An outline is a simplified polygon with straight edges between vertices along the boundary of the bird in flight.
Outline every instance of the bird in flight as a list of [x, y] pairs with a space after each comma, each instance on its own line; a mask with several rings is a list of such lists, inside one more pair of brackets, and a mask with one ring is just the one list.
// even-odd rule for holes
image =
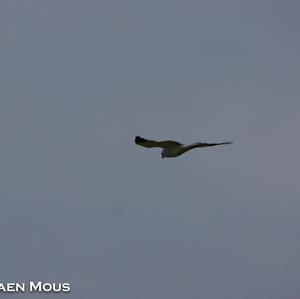
[[157, 147], [162, 148], [162, 150], [161, 154], [162, 158], [168, 158], [175, 157], [179, 156], [188, 151], [195, 148], [206, 147], [216, 146], [219, 145], [231, 144], [234, 142], [228, 141], [220, 143], [200, 143], [202, 142], [195, 143], [188, 145], [180, 143], [176, 141], [170, 140], [160, 141], [148, 140], [139, 136], [135, 136], [135, 143], [138, 145], [143, 146], [148, 148]]

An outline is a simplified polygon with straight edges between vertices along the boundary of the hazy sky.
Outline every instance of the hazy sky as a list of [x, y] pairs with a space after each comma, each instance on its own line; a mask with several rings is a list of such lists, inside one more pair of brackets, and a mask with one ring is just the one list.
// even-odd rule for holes
[[[71, 0], [57, 1], [10, 1], [0, 2], [0, 144], [0, 185], [1, 281], [66, 281], [72, 283], [72, 294], [54, 297], [120, 299], [216, 299], [298, 299], [300, 292], [300, 134], [300, 59], [299, 18], [300, 6], [298, 1], [179, 0], [126, 1], [122, 0], [86, 1]], [[192, 151], [176, 159], [161, 159], [159, 150], [139, 147], [134, 144], [135, 135], [156, 139], [172, 138], [182, 142], [218, 142], [233, 139], [234, 145]], [[36, 298], [33, 294], [28, 293], [17, 297]]]

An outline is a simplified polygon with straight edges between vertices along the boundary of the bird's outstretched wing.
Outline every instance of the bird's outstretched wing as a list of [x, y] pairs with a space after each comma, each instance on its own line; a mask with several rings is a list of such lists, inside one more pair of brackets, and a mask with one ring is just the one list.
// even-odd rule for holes
[[230, 141], [225, 141], [227, 142], [217, 143], [200, 143], [202, 142], [192, 144], [187, 146], [187, 147], [189, 150], [192, 149], [202, 147], [207, 147], [221, 145], [231, 144], [234, 142]]
[[148, 140], [139, 136], [136, 136], [135, 139], [135, 143], [142, 146], [149, 148], [155, 147], [166, 148], [182, 145], [182, 144], [176, 141], [168, 140], [164, 141], [160, 141]]

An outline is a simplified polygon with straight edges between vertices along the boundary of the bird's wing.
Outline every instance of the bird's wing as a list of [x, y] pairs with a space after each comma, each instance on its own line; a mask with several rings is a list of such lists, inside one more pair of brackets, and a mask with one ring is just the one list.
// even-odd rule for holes
[[168, 148], [170, 147], [182, 145], [182, 144], [176, 141], [168, 140], [164, 141], [160, 141], [148, 140], [139, 136], [136, 136], [135, 139], [135, 143], [142, 146], [149, 148], [156, 147], [164, 148]]
[[202, 142], [191, 144], [192, 145], [188, 145], [185, 147], [189, 149], [189, 150], [194, 148], [205, 147], [215, 146], [220, 145], [231, 144], [234, 142], [230, 141], [225, 141], [227, 142], [217, 143], [200, 143]]

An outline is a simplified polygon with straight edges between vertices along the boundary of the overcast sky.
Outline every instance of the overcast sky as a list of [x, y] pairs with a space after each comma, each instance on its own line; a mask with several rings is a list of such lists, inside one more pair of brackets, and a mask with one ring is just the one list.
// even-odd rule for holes
[[[300, 134], [300, 72], [299, 1], [177, 0], [128, 1], [120, 0], [86, 1], [19, 1], [11, 0], [0, 2], [0, 145], [0, 186], [1, 282], [38, 280], [72, 283], [72, 294], [55, 297], [119, 299], [217, 299], [298, 299], [300, 292]], [[219, 142], [233, 139], [234, 145], [190, 151], [181, 157], [162, 160], [158, 149], [147, 149], [134, 145], [135, 134], [152, 139], [173, 139], [183, 142]], [[28, 293], [17, 297], [36, 298], [33, 294]]]

